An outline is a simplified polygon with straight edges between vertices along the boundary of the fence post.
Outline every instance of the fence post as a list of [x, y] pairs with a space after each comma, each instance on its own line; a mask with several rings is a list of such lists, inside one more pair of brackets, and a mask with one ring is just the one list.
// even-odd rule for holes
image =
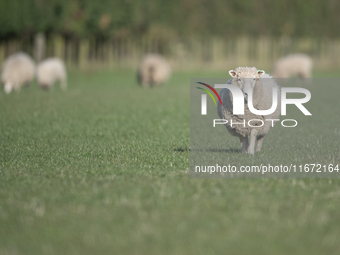
[[34, 39], [34, 57], [36, 62], [38, 63], [42, 61], [45, 57], [46, 48], [46, 44], [45, 35], [42, 33], [37, 33]]
[[79, 45], [79, 49], [78, 64], [80, 69], [83, 70], [87, 70], [89, 65], [88, 66], [89, 56], [89, 41], [84, 39], [80, 41]]

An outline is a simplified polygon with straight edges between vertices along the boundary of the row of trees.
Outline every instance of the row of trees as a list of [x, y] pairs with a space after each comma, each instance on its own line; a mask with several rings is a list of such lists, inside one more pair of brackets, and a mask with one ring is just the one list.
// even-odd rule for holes
[[159, 0], [1, 0], [0, 5], [0, 40], [34, 35], [39, 32], [47, 34], [59, 34], [66, 37], [84, 38], [95, 37], [109, 38], [113, 37], [117, 38], [138, 37], [151, 34], [166, 38], [186, 35], [221, 36], [225, 37], [243, 35], [260, 36], [258, 35], [273, 36], [320, 37], [334, 38], [340, 36], [340, 17], [338, 13], [340, 9], [340, 1], [336, 0], [250, 0], [173, 0], [169, 1]]

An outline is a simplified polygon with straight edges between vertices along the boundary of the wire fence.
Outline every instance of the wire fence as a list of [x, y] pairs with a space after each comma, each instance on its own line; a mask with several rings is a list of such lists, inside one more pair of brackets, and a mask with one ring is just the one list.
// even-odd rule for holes
[[[285, 38], [260, 37], [256, 38], [247, 37], [229, 38], [220, 38], [216, 37], [208, 38], [183, 38], [170, 40], [148, 37], [136, 39], [130, 38], [98, 39], [72, 39], [59, 36], [48, 36], [45, 41], [42, 52], [37, 59], [55, 56], [64, 60], [69, 68], [78, 68], [82, 70], [126, 68], [137, 68], [143, 55], [150, 52], [163, 54], [170, 62], [174, 70], [224, 70], [241, 66], [255, 66], [262, 69], [270, 70], [277, 59], [291, 53], [306, 53], [314, 59], [314, 67], [321, 70], [328, 69], [336, 70], [340, 68], [340, 39]], [[20, 39], [0, 42], [0, 62], [2, 63], [7, 56], [18, 51], [23, 51], [33, 56], [37, 56], [36, 49], [37, 41], [33, 38], [24, 38]]]

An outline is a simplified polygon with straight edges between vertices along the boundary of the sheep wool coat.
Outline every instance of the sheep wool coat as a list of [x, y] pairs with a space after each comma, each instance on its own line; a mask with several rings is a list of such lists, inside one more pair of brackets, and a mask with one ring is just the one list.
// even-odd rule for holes
[[[253, 105], [256, 110], [267, 110], [271, 108], [272, 104], [272, 96], [273, 94], [272, 89], [275, 85], [278, 89], [278, 102], [276, 110], [272, 114], [263, 116], [264, 115], [256, 115], [249, 110], [247, 102], [244, 106], [244, 115], [233, 115], [233, 97], [231, 91], [228, 89], [222, 89], [219, 94], [223, 105], [223, 108], [219, 103], [217, 109], [219, 117], [228, 121], [225, 125], [231, 135], [241, 137], [239, 136], [246, 137], [250, 135], [252, 129], [256, 129], [258, 132], [258, 136], [264, 136], [269, 130], [273, 126], [272, 121], [268, 121], [266, 120], [273, 119], [279, 120], [281, 108], [280, 97], [280, 91], [279, 87], [271, 76], [264, 74], [257, 81], [253, 90]], [[250, 70], [241, 70], [240, 75], [242, 78], [242, 71], [250, 71], [257, 72], [257, 68], [247, 68]], [[232, 78], [227, 83], [238, 86], [234, 78]], [[253, 120], [249, 123], [254, 127], [249, 127], [248, 122], [248, 121]], [[262, 125], [261, 119], [264, 124]], [[236, 123], [242, 123], [240, 124], [234, 124]], [[245, 123], [245, 128], [243, 124], [243, 123]]]

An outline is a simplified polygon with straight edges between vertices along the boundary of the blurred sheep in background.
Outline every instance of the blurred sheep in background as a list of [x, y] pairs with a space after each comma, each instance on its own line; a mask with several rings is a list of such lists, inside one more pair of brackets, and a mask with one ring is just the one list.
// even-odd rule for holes
[[1, 80], [4, 86], [4, 90], [8, 95], [12, 90], [19, 91], [22, 86], [25, 85], [29, 86], [31, 81], [35, 78], [35, 64], [30, 56], [22, 52], [19, 52], [9, 56], [4, 63], [3, 68]]
[[152, 86], [156, 86], [165, 83], [169, 78], [171, 73], [171, 69], [166, 59], [160, 55], [156, 54], [147, 54], [143, 59], [140, 65], [138, 73], [138, 79], [140, 84], [144, 87]]
[[59, 81], [62, 89], [65, 90], [67, 89], [67, 75], [66, 68], [64, 63], [61, 59], [57, 58], [50, 58], [43, 61], [38, 65], [37, 70], [37, 77], [38, 83], [42, 89], [49, 89], [53, 86], [55, 82]]
[[297, 76], [301, 78], [311, 78], [313, 63], [312, 59], [307, 55], [303, 54], [291, 54], [277, 60], [275, 64], [274, 65], [273, 77], [276, 78], [289, 78], [296, 75]]

